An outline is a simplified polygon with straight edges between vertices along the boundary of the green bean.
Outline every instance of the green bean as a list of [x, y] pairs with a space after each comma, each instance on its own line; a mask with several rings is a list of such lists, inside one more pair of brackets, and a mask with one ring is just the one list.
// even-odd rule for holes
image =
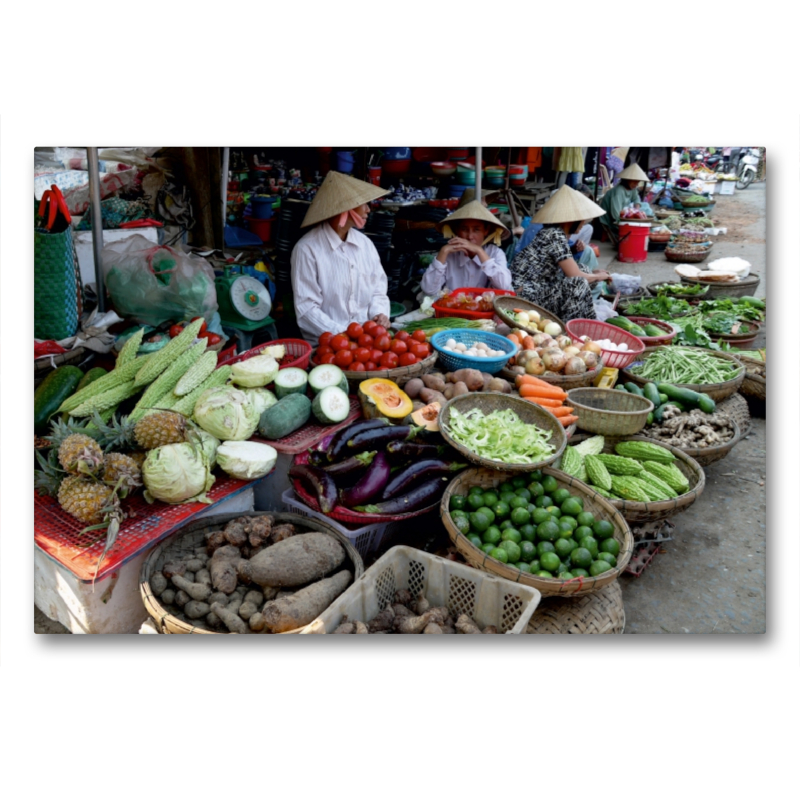
[[676, 347], [669, 347], [657, 351], [650, 355], [642, 366], [631, 370], [635, 374], [642, 378], [656, 382], [665, 382], [675, 384], [701, 384], [722, 383], [738, 375], [742, 368], [723, 359], [696, 350]]

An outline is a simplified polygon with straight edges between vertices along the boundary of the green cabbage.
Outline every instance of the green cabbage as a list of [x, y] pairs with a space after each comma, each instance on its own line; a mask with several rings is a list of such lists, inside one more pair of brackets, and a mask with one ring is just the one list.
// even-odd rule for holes
[[216, 480], [210, 471], [208, 460], [202, 448], [188, 442], [162, 446], [149, 451], [142, 467], [143, 480], [146, 488], [144, 496], [148, 503], [157, 500], [171, 504], [190, 502], [212, 503], [206, 494]]
[[260, 418], [262, 412], [278, 402], [277, 397], [269, 390], [261, 388], [247, 388], [242, 390], [247, 394], [249, 400], [256, 410]]
[[193, 433], [199, 441], [199, 443], [205, 453], [209, 463], [209, 469], [213, 470], [216, 465], [217, 461], [216, 455], [220, 442], [216, 437], [198, 427], [193, 426]]
[[194, 419], [202, 429], [223, 441], [229, 440], [238, 441], [249, 439], [256, 430], [260, 417], [245, 391], [231, 386], [223, 386], [206, 390], [198, 399], [194, 411]]
[[267, 475], [275, 466], [278, 454], [274, 448], [267, 444], [252, 442], [234, 441], [222, 443], [218, 449], [217, 454], [219, 466], [230, 476], [243, 480], [257, 480]]
[[238, 386], [250, 388], [255, 387], [263, 387], [273, 382], [279, 371], [279, 363], [270, 355], [259, 355], [231, 365], [231, 381]]

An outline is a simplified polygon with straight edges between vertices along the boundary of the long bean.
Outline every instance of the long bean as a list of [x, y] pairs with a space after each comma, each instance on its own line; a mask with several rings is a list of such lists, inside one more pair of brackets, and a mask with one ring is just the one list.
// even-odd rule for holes
[[632, 368], [631, 372], [644, 379], [656, 382], [665, 382], [675, 384], [707, 384], [720, 383], [730, 380], [738, 375], [743, 367], [714, 356], [693, 349], [674, 347], [669, 347], [653, 352], [641, 367]]

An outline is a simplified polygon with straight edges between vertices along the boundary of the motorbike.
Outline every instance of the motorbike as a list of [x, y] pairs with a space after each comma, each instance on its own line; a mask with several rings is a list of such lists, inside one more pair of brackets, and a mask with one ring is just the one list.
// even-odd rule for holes
[[756, 177], [760, 156], [759, 148], [748, 148], [740, 158], [737, 170], [737, 177], [736, 188], [741, 190], [747, 188]]

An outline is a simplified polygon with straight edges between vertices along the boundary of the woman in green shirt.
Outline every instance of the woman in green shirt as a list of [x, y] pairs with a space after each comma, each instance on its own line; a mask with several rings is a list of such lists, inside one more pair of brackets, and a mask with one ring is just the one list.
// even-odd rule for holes
[[619, 232], [620, 212], [627, 206], [641, 201], [638, 191], [639, 182], [648, 182], [647, 174], [635, 163], [630, 165], [619, 174], [620, 182], [604, 194], [599, 203], [606, 213], [600, 220], [611, 241], [616, 245], [619, 240]]

